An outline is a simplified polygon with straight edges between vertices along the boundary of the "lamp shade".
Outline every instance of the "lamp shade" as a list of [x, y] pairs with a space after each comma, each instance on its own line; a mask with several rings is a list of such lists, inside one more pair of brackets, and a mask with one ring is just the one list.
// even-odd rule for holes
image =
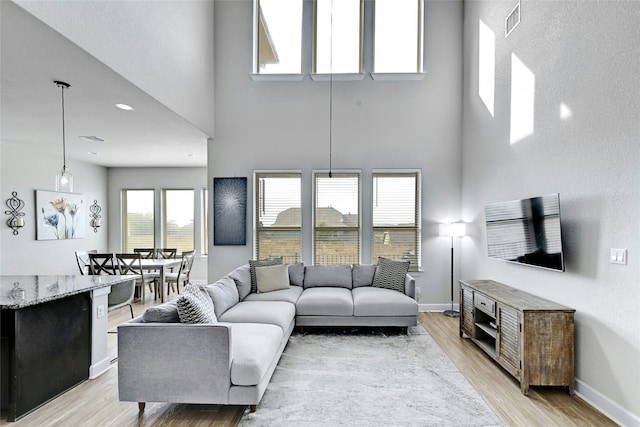
[[466, 223], [462, 222], [458, 222], [456, 223], [448, 223], [439, 225], [439, 235], [445, 237], [462, 237], [466, 235]]

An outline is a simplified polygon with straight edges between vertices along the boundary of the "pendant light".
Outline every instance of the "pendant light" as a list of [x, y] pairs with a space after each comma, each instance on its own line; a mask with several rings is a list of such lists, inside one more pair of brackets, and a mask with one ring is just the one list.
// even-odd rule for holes
[[64, 90], [71, 87], [68, 83], [60, 81], [53, 81], [61, 89], [62, 109], [62, 132], [63, 154], [63, 165], [61, 170], [56, 175], [56, 179], [55, 190], [61, 192], [73, 192], [73, 176], [66, 166], [66, 152], [65, 129]]

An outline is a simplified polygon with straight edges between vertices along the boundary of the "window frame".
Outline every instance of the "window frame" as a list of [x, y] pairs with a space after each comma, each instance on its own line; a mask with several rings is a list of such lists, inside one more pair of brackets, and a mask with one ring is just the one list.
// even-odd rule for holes
[[[145, 192], [150, 192], [153, 196], [153, 202], [152, 204], [153, 208], [152, 212], [153, 216], [153, 248], [157, 247], [158, 239], [156, 227], [157, 216], [156, 207], [156, 191], [152, 188], [122, 188], [120, 192], [121, 202], [120, 216], [121, 218], [121, 249], [123, 252], [127, 252], [128, 239], [126, 234], [128, 222], [127, 218], [128, 192], [132, 191]], [[130, 252], [134, 251], [132, 247]]]
[[[191, 191], [193, 197], [192, 214], [193, 231], [191, 236], [192, 242], [191, 249], [187, 249], [187, 251], [196, 249], [196, 207], [196, 191], [192, 188], [160, 188], [161, 215], [160, 220], [160, 226], [161, 232], [160, 241], [162, 247], [174, 247], [177, 245], [169, 244], [167, 242], [167, 200], [166, 193], [173, 191]], [[179, 255], [182, 251], [178, 250]]]
[[418, 8], [417, 36], [416, 59], [416, 69], [411, 71], [377, 71], [375, 67], [376, 63], [375, 54], [376, 56], [376, 22], [377, 0], [374, 0], [373, 9], [373, 22], [372, 41], [373, 45], [372, 58], [372, 70], [371, 75], [374, 80], [419, 80], [424, 78], [425, 72], [424, 58], [425, 40], [425, 9], [424, 0], [416, 0]]
[[312, 173], [312, 261], [313, 265], [330, 265], [328, 264], [320, 264], [316, 263], [316, 258], [317, 254], [316, 245], [317, 241], [316, 236], [316, 232], [318, 231], [316, 214], [317, 214], [317, 176], [329, 177], [330, 172], [334, 178], [341, 175], [352, 175], [357, 176], [358, 180], [358, 227], [322, 227], [321, 231], [357, 231], [358, 235], [357, 243], [358, 247], [357, 260], [357, 264], [361, 264], [362, 260], [362, 238], [363, 234], [362, 225], [362, 178], [363, 174], [361, 170], [341, 170], [337, 171], [321, 170], [314, 170]]
[[[303, 258], [303, 216], [303, 175], [301, 170], [281, 170], [277, 171], [265, 170], [256, 170], [253, 175], [254, 191], [254, 199], [253, 240], [253, 253], [254, 259], [260, 259], [261, 255], [259, 250], [260, 240], [259, 236], [261, 231], [280, 232], [297, 232], [299, 235], [299, 247], [298, 254], [291, 259], [287, 259], [283, 256], [283, 263], [293, 263], [302, 262]], [[260, 225], [261, 191], [259, 182], [260, 178], [270, 178], [283, 178], [287, 177], [298, 178], [300, 182], [300, 226], [280, 226], [276, 227]]]
[[[377, 264], [377, 259], [375, 253], [375, 238], [376, 232], [392, 229], [401, 230], [415, 230], [416, 253], [415, 256], [417, 263], [411, 263], [409, 271], [416, 272], [422, 271], [422, 247], [421, 249], [422, 231], [421, 211], [422, 203], [422, 175], [420, 169], [373, 169], [371, 176], [371, 187], [372, 191], [371, 204], [371, 240], [370, 244], [371, 252], [371, 264]], [[395, 177], [415, 177], [414, 221], [415, 226], [376, 226], [373, 219], [375, 207], [374, 206], [376, 198], [373, 193], [374, 189], [374, 181], [378, 176]]]

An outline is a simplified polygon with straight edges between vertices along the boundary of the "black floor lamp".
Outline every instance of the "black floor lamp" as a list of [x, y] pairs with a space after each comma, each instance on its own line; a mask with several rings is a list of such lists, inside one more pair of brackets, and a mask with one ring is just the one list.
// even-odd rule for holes
[[445, 316], [452, 317], [458, 317], [460, 312], [453, 310], [454, 292], [454, 244], [453, 237], [462, 237], [466, 235], [466, 224], [462, 222], [454, 223], [440, 224], [439, 229], [439, 235], [442, 236], [451, 238], [451, 272], [450, 276], [451, 296], [451, 309], [443, 311]]

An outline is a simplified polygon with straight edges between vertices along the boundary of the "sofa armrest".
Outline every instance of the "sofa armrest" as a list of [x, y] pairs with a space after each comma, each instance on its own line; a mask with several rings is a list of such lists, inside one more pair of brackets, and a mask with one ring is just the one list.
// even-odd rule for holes
[[121, 401], [191, 403], [211, 403], [222, 404], [227, 403], [230, 384], [230, 367], [232, 359], [231, 325], [227, 323], [206, 324], [158, 323], [144, 323], [138, 318], [118, 326], [118, 379], [119, 397]]
[[408, 274], [406, 274], [405, 280], [405, 284], [404, 288], [405, 290], [405, 294], [409, 296], [414, 299], [415, 299], [415, 278]]

